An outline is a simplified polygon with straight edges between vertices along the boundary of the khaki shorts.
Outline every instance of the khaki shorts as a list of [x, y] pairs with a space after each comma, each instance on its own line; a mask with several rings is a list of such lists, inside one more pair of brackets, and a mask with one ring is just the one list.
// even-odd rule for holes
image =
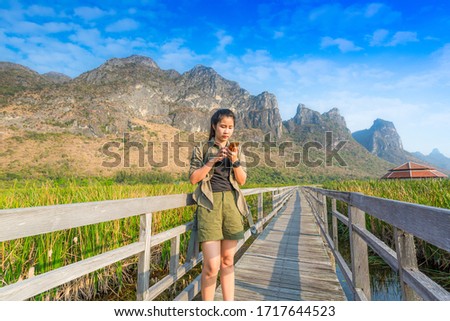
[[213, 199], [214, 207], [212, 211], [202, 207], [198, 206], [197, 210], [198, 230], [198, 234], [199, 242], [222, 240], [238, 240], [244, 238], [243, 223], [243, 217], [240, 213], [236, 205], [235, 194], [231, 191], [226, 191], [224, 192], [217, 192], [213, 193]]

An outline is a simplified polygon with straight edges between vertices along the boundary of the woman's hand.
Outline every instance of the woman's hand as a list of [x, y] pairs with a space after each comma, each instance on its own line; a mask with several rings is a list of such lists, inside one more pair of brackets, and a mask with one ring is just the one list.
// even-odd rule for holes
[[206, 165], [211, 167], [215, 165], [214, 164], [221, 161], [226, 157], [228, 157], [229, 153], [229, 152], [228, 148], [224, 147], [225, 148], [221, 148], [215, 156], [209, 158], [206, 164]]
[[227, 157], [230, 159], [231, 163], [237, 162], [238, 158], [237, 154], [238, 156], [239, 147], [236, 146], [232, 149], [228, 149], [227, 147]]

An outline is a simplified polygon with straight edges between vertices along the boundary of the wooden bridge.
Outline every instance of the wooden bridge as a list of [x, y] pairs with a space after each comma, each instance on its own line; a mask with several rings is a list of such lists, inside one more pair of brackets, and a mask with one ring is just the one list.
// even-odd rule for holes
[[[445, 250], [450, 252], [450, 210], [375, 198], [356, 193], [339, 192], [307, 187], [301, 188], [295, 186], [282, 188], [260, 188], [244, 190], [244, 195], [258, 195], [257, 221], [254, 227], [260, 234], [236, 264], [236, 300], [346, 300], [335, 273], [334, 261], [338, 263], [353, 293], [350, 299], [370, 300], [370, 289], [367, 246], [371, 247], [395, 270], [399, 270], [405, 299], [450, 300], [450, 294], [418, 270], [414, 247], [413, 236], [418, 237]], [[134, 216], [140, 216], [140, 234], [139, 241], [18, 282], [0, 287], [0, 300], [25, 300], [109, 265], [133, 256], [138, 256], [137, 300], [153, 300], [203, 260], [198, 244], [194, 244], [193, 255], [180, 262], [180, 235], [192, 229], [192, 221], [155, 235], [151, 235], [152, 213], [187, 206], [194, 204], [190, 193], [152, 197], [15, 209], [0, 210], [0, 242]], [[171, 242], [170, 273], [155, 284], [150, 286], [151, 249], [167, 241]], [[365, 212], [385, 221], [395, 228], [396, 252], [365, 229]], [[350, 228], [351, 267], [347, 266], [338, 250], [337, 233], [337, 219]], [[177, 296], [174, 300], [192, 300], [200, 291], [200, 275]], [[270, 213], [263, 213], [263, 196], [265, 192], [269, 194], [272, 203]], [[348, 204], [348, 214], [339, 213], [336, 209], [336, 200]], [[251, 228], [245, 232], [245, 240], [238, 243], [239, 248], [251, 237]], [[331, 209], [327, 208], [327, 197], [331, 202]], [[221, 299], [219, 286], [216, 298]], [[329, 228], [328, 217], [333, 221]]]
[[[318, 227], [309, 205], [303, 195], [297, 189], [286, 205], [254, 242], [237, 263], [235, 267], [236, 289], [235, 300], [264, 300], [268, 301], [283, 300], [306, 300], [310, 301], [325, 300], [347, 300], [336, 276], [335, 269], [332, 265]], [[216, 301], [222, 298], [220, 286], [216, 295]]]

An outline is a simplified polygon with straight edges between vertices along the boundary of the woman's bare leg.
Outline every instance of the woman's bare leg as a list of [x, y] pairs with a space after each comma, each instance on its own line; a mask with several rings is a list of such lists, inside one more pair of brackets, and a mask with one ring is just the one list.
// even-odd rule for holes
[[201, 280], [201, 286], [202, 300], [207, 301], [213, 301], [214, 297], [217, 279], [217, 275], [220, 267], [221, 259], [221, 241], [208, 241], [202, 242], [203, 262], [203, 266]]
[[221, 240], [221, 255], [220, 276], [223, 298], [224, 301], [233, 301], [234, 299], [235, 284], [234, 271], [234, 257], [236, 250], [237, 240]]

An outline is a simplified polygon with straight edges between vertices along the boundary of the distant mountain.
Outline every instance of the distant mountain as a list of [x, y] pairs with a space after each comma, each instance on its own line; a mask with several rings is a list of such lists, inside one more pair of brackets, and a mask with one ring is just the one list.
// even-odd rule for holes
[[297, 137], [299, 141], [305, 141], [312, 138], [316, 138], [317, 134], [323, 137], [324, 132], [328, 131], [332, 131], [335, 138], [338, 139], [348, 139], [352, 136], [350, 130], [347, 128], [345, 120], [340, 114], [338, 108], [333, 108], [328, 112], [321, 114], [318, 112], [308, 108], [303, 104], [299, 104], [295, 116], [291, 119], [283, 122], [287, 132]]
[[394, 164], [401, 164], [408, 161], [411, 155], [403, 149], [403, 145], [394, 125], [392, 122], [380, 119], [376, 119], [371, 127], [368, 129], [357, 131], [352, 134], [353, 138], [373, 154]]
[[[22, 91], [29, 90], [40, 89], [51, 83], [50, 80], [36, 72], [24, 66], [18, 64], [6, 62], [0, 62], [0, 102], [1, 102], [6, 103], [6, 98], [13, 96], [17, 93]], [[2, 104], [0, 103], [0, 107]]]
[[432, 150], [432, 151], [429, 155], [425, 155], [419, 152], [413, 152], [412, 155], [413, 155], [417, 158], [425, 162], [430, 163], [438, 167], [447, 171], [447, 172], [450, 171], [450, 158], [449, 158], [444, 155], [436, 148]]
[[56, 83], [63, 83], [67, 82], [71, 80], [71, 77], [68, 76], [64, 74], [56, 72], [48, 72], [48, 73], [41, 74], [50, 81]]
[[[54, 72], [41, 75], [28, 68], [16, 64], [0, 63], [0, 135], [3, 140], [0, 149], [4, 161], [0, 166], [0, 172], [12, 170], [44, 173], [59, 168], [63, 174], [70, 168], [77, 173], [88, 170], [83, 168], [89, 165], [89, 174], [110, 171], [102, 167], [102, 145], [107, 140], [122, 141], [123, 133], [131, 133], [131, 139], [138, 141], [150, 140], [169, 141], [178, 132], [186, 136], [189, 132], [199, 132], [201, 138], [207, 136], [211, 114], [219, 108], [231, 108], [237, 115], [236, 127], [242, 141], [262, 142], [266, 133], [272, 133], [270, 147], [274, 144], [273, 140], [292, 145], [285, 151], [273, 149], [266, 151], [264, 142], [255, 152], [261, 160], [268, 161], [264, 166], [251, 169], [258, 175], [271, 175], [276, 171], [283, 170], [283, 175], [313, 181], [322, 181], [328, 178], [340, 178], [380, 177], [394, 165], [370, 153], [354, 140], [337, 108], [321, 114], [300, 104], [293, 118], [283, 122], [280, 115], [276, 96], [265, 91], [255, 96], [240, 87], [238, 83], [224, 78], [211, 68], [199, 65], [182, 74], [174, 70], [162, 70], [151, 58], [140, 56], [132, 56], [125, 58], [108, 60], [104, 64], [73, 79]], [[266, 165], [270, 167], [268, 154], [272, 154], [281, 166], [265, 172], [258, 172]], [[326, 162], [328, 156], [336, 156], [337, 149], [345, 165], [337, 157], [331, 158], [332, 164]], [[184, 168], [169, 166], [168, 171], [182, 173]], [[326, 132], [332, 132], [332, 140], [326, 140]], [[184, 157], [189, 157], [184, 150]]]
[[[167, 124], [186, 131], [208, 131], [211, 113], [218, 108], [229, 108], [235, 110], [238, 116], [237, 128], [259, 129], [264, 132], [271, 132], [278, 138], [282, 133], [282, 122], [275, 95], [265, 92], [254, 96], [234, 82], [224, 78], [212, 69], [204, 66], [198, 66], [181, 75], [173, 70], [162, 70], [151, 58], [140, 56], [132, 56], [127, 58], [109, 60], [94, 70], [86, 72], [74, 79], [68, 79], [60, 74], [51, 74], [41, 75], [23, 66], [6, 63], [0, 65], [1, 86], [0, 97], [3, 106], [14, 106], [14, 119], [9, 118], [7, 125], [14, 125], [21, 129], [25, 123], [39, 131], [48, 131], [80, 133], [89, 136], [101, 137], [106, 134], [120, 134], [131, 129], [136, 119], [156, 123]], [[19, 90], [21, 95], [15, 95]]]
[[[371, 154], [353, 139], [351, 132], [347, 127], [344, 117], [341, 116], [338, 108], [333, 108], [329, 111], [322, 114], [318, 112], [308, 108], [304, 104], [299, 104], [295, 116], [289, 120], [283, 122], [286, 133], [302, 146], [308, 146], [308, 142], [317, 142], [321, 143], [323, 149], [340, 149], [339, 153], [346, 164], [348, 170], [356, 172], [360, 171], [381, 176], [385, 171], [394, 165]], [[325, 132], [331, 132], [332, 137], [332, 141], [327, 141]], [[359, 176], [363, 175], [360, 172]]]
[[420, 153], [411, 153], [403, 149], [402, 141], [392, 122], [380, 119], [376, 119], [371, 127], [371, 128], [355, 132], [352, 134], [353, 138], [363, 146], [371, 153], [396, 165], [400, 165], [410, 161], [427, 165], [434, 167], [448, 173], [450, 164], [450, 160], [436, 150], [433, 151], [430, 155], [426, 156]]

